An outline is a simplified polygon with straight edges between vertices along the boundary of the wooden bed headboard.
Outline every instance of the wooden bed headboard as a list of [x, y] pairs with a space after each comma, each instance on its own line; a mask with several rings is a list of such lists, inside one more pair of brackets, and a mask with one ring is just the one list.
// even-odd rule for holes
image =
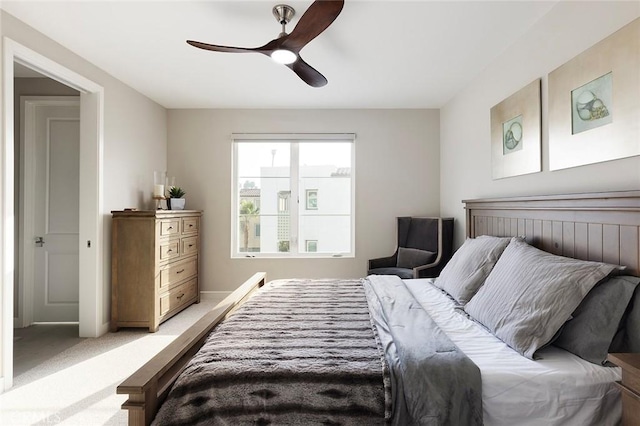
[[599, 261], [627, 266], [625, 274], [640, 276], [640, 191], [612, 192], [485, 199], [465, 200], [467, 237], [475, 237], [481, 235], [506, 236], [524, 236], [529, 243], [541, 249], [554, 254], [586, 260]]

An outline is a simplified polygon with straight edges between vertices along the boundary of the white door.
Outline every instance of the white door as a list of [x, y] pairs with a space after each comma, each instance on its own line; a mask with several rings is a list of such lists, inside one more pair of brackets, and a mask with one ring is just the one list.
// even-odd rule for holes
[[34, 248], [33, 315], [33, 322], [77, 322], [79, 318], [79, 183], [80, 127], [79, 99], [39, 102], [32, 109], [32, 121], [26, 125], [34, 127], [27, 133], [33, 136], [26, 143], [33, 143], [34, 162], [31, 174], [25, 181], [26, 187], [30, 184], [29, 180], [33, 178], [32, 204], [33, 232], [31, 239]]

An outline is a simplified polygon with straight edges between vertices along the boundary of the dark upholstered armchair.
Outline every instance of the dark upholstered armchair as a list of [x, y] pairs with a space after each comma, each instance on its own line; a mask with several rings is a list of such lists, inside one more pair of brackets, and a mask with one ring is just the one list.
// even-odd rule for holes
[[396, 275], [402, 278], [417, 278], [436, 277], [452, 256], [453, 232], [453, 218], [423, 217], [397, 217], [397, 234], [398, 242], [396, 251], [392, 256], [369, 260], [368, 274], [387, 275]]

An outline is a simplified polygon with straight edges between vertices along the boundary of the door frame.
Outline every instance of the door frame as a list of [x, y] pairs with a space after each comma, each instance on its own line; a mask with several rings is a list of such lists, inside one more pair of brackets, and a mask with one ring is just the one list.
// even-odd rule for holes
[[25, 327], [30, 325], [34, 322], [35, 269], [35, 247], [31, 237], [35, 235], [35, 217], [34, 213], [35, 189], [35, 178], [36, 170], [34, 160], [36, 141], [34, 128], [37, 108], [51, 106], [80, 106], [80, 96], [21, 96], [20, 101], [21, 114], [20, 118], [20, 186], [19, 191], [20, 217], [16, 219], [19, 224], [18, 249], [20, 256], [18, 264], [19, 278], [18, 292], [19, 290], [18, 305], [20, 310], [16, 320], [18, 327]]
[[96, 337], [108, 331], [108, 322], [103, 322], [104, 312], [105, 286], [103, 268], [104, 259], [103, 190], [103, 156], [104, 90], [102, 86], [61, 65], [29, 48], [5, 36], [3, 40], [2, 65], [2, 139], [0, 153], [0, 164], [2, 168], [0, 179], [0, 270], [2, 285], [0, 290], [2, 323], [0, 332], [2, 337], [0, 391], [9, 389], [13, 384], [14, 264], [15, 237], [14, 198], [14, 80], [13, 63], [17, 62], [80, 92], [80, 172], [79, 275], [81, 284], [79, 290], [80, 337]]

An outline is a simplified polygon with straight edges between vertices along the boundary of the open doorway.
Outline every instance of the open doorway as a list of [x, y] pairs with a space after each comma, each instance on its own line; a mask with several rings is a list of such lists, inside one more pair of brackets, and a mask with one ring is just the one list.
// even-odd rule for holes
[[15, 281], [16, 229], [18, 225], [14, 215], [16, 191], [16, 157], [14, 149], [15, 131], [14, 119], [16, 111], [14, 104], [14, 62], [66, 86], [80, 95], [79, 109], [81, 119], [79, 123], [79, 183], [78, 234], [76, 246], [78, 251], [78, 280], [83, 284], [78, 286], [78, 312], [79, 334], [83, 337], [96, 337], [106, 332], [108, 325], [104, 318], [104, 302], [103, 265], [104, 261], [102, 211], [102, 182], [103, 88], [92, 81], [5, 37], [3, 53], [4, 71], [2, 77], [4, 100], [3, 107], [4, 129], [2, 141], [2, 185], [0, 234], [2, 246], [1, 273], [4, 278], [2, 286], [2, 366], [1, 390], [9, 389], [13, 383], [13, 333], [15, 305]]
[[17, 224], [15, 238], [14, 329], [14, 378], [19, 381], [22, 375], [79, 340], [79, 252], [79, 180], [80, 92], [14, 61], [14, 90], [15, 216]]
[[36, 322], [79, 322], [78, 306], [79, 285], [78, 281], [79, 177], [79, 102], [79, 92], [18, 63], [14, 63], [15, 200], [16, 233], [15, 246], [14, 325], [18, 328], [27, 327]]

